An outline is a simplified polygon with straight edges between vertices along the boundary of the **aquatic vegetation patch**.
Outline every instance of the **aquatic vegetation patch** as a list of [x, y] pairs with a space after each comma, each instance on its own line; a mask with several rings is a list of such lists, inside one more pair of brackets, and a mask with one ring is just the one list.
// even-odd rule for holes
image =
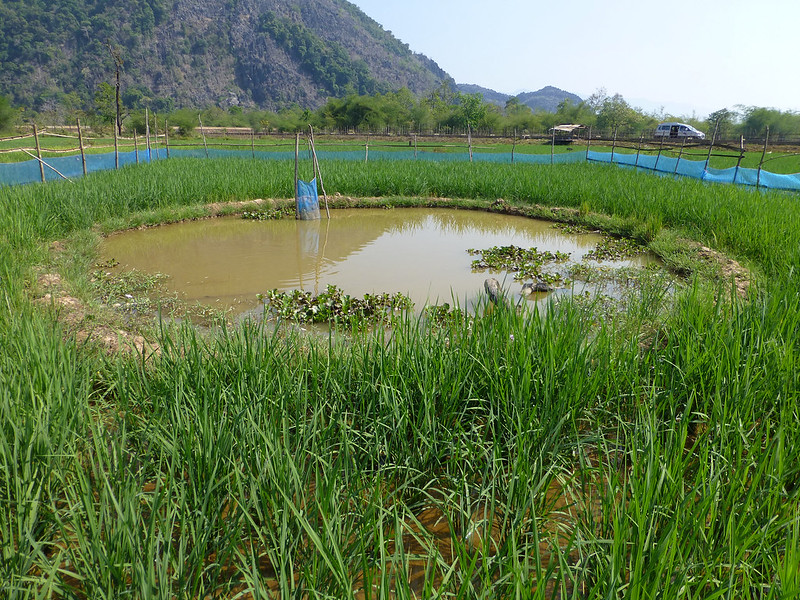
[[559, 223], [554, 223], [552, 227], [566, 234], [571, 234], [575, 235], [593, 233], [599, 233], [599, 230], [591, 228], [581, 224], [557, 222]]
[[596, 247], [594, 250], [588, 252], [584, 257], [586, 259], [591, 259], [599, 261], [618, 261], [623, 260], [647, 253], [647, 248], [629, 238], [606, 236]]
[[296, 290], [282, 292], [275, 289], [258, 295], [259, 299], [275, 317], [301, 323], [336, 323], [356, 327], [390, 322], [395, 315], [411, 309], [414, 303], [406, 296], [400, 293], [365, 294], [363, 298], [357, 298], [346, 294], [337, 286], [329, 284], [325, 292], [315, 295], [308, 291]]
[[258, 209], [250, 211], [245, 211], [241, 213], [240, 218], [247, 220], [277, 220], [293, 216], [295, 211], [291, 206], [282, 206], [284, 207]]
[[480, 255], [480, 258], [472, 261], [472, 268], [479, 271], [486, 270], [493, 272], [506, 271], [514, 274], [514, 279], [521, 281], [532, 279], [550, 283], [558, 283], [564, 280], [559, 273], [544, 270], [544, 267], [549, 264], [565, 262], [569, 259], [569, 253], [560, 252], [540, 251], [535, 248], [526, 249], [512, 245], [507, 246], [497, 246], [483, 250], [467, 249], [468, 253], [473, 256]]
[[118, 264], [114, 258], [98, 264], [92, 274], [91, 283], [96, 296], [102, 303], [124, 311], [151, 312], [158, 306], [174, 306], [178, 298], [174, 295], [168, 296], [160, 293], [160, 287], [168, 276], [162, 273], [145, 273], [135, 270], [131, 270], [116, 272], [112, 270]]

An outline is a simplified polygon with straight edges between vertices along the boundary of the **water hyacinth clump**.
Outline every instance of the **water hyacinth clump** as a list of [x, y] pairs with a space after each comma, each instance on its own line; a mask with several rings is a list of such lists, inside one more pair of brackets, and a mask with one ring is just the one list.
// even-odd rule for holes
[[308, 291], [296, 290], [289, 292], [282, 292], [275, 289], [258, 296], [259, 300], [263, 302], [268, 311], [276, 317], [299, 323], [336, 323], [357, 326], [368, 324], [389, 323], [395, 315], [413, 307], [413, 302], [405, 295], [398, 293], [365, 294], [363, 298], [357, 298], [346, 294], [337, 286], [329, 284], [325, 292], [315, 295]]
[[526, 249], [512, 245], [507, 246], [497, 246], [483, 250], [468, 249], [470, 255], [482, 255], [479, 259], [473, 260], [472, 265], [473, 270], [488, 270], [492, 272], [506, 271], [514, 274], [514, 279], [520, 281], [531, 279], [554, 283], [562, 281], [562, 277], [558, 273], [545, 271], [545, 265], [554, 263], [563, 262], [569, 259], [569, 253], [544, 251], [539, 251], [535, 248]]
[[599, 261], [619, 261], [641, 255], [647, 253], [647, 248], [639, 244], [634, 240], [628, 238], [605, 236], [603, 240], [597, 244], [596, 248], [583, 255], [585, 259], [591, 259]]

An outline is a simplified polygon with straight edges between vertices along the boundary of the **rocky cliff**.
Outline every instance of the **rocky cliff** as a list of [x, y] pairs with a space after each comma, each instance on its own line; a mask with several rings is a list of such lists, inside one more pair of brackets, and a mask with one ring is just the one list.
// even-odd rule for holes
[[4, 0], [0, 5], [0, 94], [10, 95], [14, 102], [41, 109], [54, 102], [90, 106], [101, 83], [115, 83], [115, 54], [122, 64], [120, 75], [127, 105], [161, 104], [160, 110], [181, 106], [232, 105], [277, 109], [296, 103], [308, 108], [317, 108], [329, 97], [340, 97], [349, 93], [377, 93], [406, 87], [420, 95], [451, 79], [432, 60], [415, 53], [347, 0], [124, 0], [112, 3], [102, 0]]

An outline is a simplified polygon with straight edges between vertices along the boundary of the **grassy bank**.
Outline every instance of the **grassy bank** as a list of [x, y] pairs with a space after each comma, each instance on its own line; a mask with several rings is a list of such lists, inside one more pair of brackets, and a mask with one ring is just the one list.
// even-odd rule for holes
[[204, 335], [187, 326], [162, 332], [158, 354], [106, 356], [64, 334], [62, 326], [26, 299], [53, 239], [87, 249], [84, 231], [98, 223], [106, 229], [208, 214], [203, 203], [290, 196], [293, 164], [186, 160], [91, 175], [80, 182], [4, 189], [0, 205], [0, 274], [4, 298], [0, 318], [0, 588], [11, 598], [518, 597], [790, 598], [800, 594], [800, 340], [800, 298], [797, 289], [800, 243], [800, 209], [795, 196], [676, 181], [593, 164], [534, 168], [476, 164], [326, 163], [325, 190], [343, 196], [444, 197], [491, 203], [500, 197], [516, 208], [592, 222], [665, 246], [684, 235], [749, 263], [761, 277], [748, 299], [698, 284], [670, 296], [657, 278], [637, 290], [620, 313], [592, 300], [559, 303], [543, 314], [493, 309], [443, 327], [405, 320], [386, 335], [372, 333], [315, 342], [249, 324]]

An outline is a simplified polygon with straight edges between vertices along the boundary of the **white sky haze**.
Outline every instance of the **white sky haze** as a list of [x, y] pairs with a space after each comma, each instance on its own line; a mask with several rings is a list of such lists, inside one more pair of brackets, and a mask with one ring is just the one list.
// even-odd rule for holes
[[537, 90], [549, 84], [585, 97], [602, 87], [610, 94], [619, 93], [631, 104], [651, 113], [663, 106], [668, 113], [701, 117], [721, 108], [735, 109], [736, 105], [768, 107], [793, 111], [800, 111], [800, 0], [672, 0], [668, 2], [611, 0], [349, 0], [416, 52], [427, 55], [458, 82], [475, 84], [508, 94]]

